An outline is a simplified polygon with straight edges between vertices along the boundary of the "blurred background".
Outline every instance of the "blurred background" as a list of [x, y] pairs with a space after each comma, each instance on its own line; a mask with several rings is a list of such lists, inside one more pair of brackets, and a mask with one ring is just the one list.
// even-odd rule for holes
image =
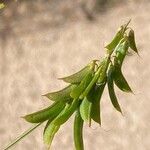
[[[149, 48], [150, 34], [150, 1], [148, 0], [66, 0], [20, 0], [16, 1], [10, 0], [0, 0], [5, 3], [5, 8], [0, 9], [0, 107], [0, 149], [32, 125], [19, 118], [26, 114], [45, 107], [52, 103], [47, 99], [40, 96], [45, 93], [63, 88], [66, 84], [56, 78], [68, 75], [77, 71], [87, 64], [92, 59], [101, 59], [105, 53], [104, 48], [105, 44], [111, 40], [119, 26], [125, 23], [130, 19], [132, 19], [130, 26], [135, 30], [137, 43], [140, 55], [140, 58], [135, 54], [127, 57], [123, 67], [123, 71], [135, 94], [129, 94], [123, 93], [116, 88], [117, 95], [123, 110], [123, 116], [116, 112], [112, 106], [108, 96], [107, 87], [101, 100], [102, 120], [102, 128], [94, 124], [91, 129], [86, 124], [84, 131], [85, 150], [149, 150], [150, 144], [150, 108], [150, 82], [149, 77], [150, 71], [149, 60], [150, 52]], [[72, 123], [73, 119], [70, 119], [59, 131], [55, 137], [52, 146], [52, 150], [73, 150], [73, 136]], [[44, 150], [45, 148], [42, 139], [44, 124], [11, 149], [14, 150]]]

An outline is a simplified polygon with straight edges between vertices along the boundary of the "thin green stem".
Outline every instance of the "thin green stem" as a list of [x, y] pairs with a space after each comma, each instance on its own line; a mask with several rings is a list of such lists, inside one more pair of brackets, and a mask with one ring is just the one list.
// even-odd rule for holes
[[39, 124], [34, 125], [30, 128], [24, 132], [19, 136], [15, 139], [3, 149], [1, 150], [8, 150], [9, 149], [22, 139], [29, 134], [35, 129], [43, 123], [39, 123]]

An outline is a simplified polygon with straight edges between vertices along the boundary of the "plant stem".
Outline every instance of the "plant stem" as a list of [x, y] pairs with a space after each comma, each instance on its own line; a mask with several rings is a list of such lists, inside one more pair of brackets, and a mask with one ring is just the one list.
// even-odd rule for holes
[[24, 132], [19, 136], [15, 139], [3, 149], [1, 150], [7, 150], [13, 146], [27, 135], [29, 134], [35, 129], [43, 123], [39, 123], [39, 124], [34, 125], [30, 128]]

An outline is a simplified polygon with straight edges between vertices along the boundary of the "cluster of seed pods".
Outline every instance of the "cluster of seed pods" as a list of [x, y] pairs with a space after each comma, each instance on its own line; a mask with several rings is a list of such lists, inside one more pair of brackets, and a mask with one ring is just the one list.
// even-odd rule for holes
[[121, 67], [125, 57], [130, 49], [134, 51], [138, 54], [135, 42], [134, 31], [128, 27], [129, 22], [126, 24], [121, 26], [117, 33], [111, 42], [105, 47], [107, 51], [106, 57], [102, 61], [94, 60], [92, 61], [82, 69], [78, 72], [74, 74], [67, 77], [61, 78], [60, 79], [68, 83], [68, 86], [63, 89], [56, 92], [47, 93], [44, 96], [53, 101], [52, 105], [44, 109], [34, 113], [24, 116], [25, 120], [31, 123], [41, 123], [47, 121], [44, 131], [43, 135], [44, 143], [50, 146], [55, 135], [62, 125], [71, 117], [73, 113], [75, 113], [74, 126], [74, 144], [76, 150], [84, 150], [83, 133], [83, 126], [85, 122], [91, 125], [91, 121], [95, 121], [97, 123], [101, 125], [100, 106], [100, 100], [104, 90], [104, 89], [107, 84], [110, 99], [112, 104], [116, 110], [122, 113], [121, 108], [118, 102], [114, 89], [114, 84], [121, 90], [125, 92], [132, 92], [130, 87], [122, 73]]

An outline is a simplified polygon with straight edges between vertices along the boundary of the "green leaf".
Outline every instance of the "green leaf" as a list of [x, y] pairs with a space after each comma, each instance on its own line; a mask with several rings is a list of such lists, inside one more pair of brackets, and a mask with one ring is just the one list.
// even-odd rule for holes
[[81, 117], [79, 110], [77, 109], [74, 121], [74, 139], [75, 149], [78, 150], [84, 150], [83, 134], [83, 123], [84, 123]]
[[111, 65], [109, 69], [108, 74], [107, 82], [109, 94], [111, 101], [113, 105], [116, 110], [122, 113], [121, 109], [116, 96], [114, 89], [113, 77], [114, 67]]
[[115, 83], [119, 89], [125, 92], [132, 92], [131, 88], [130, 87], [122, 73], [121, 68], [117, 66], [115, 66], [114, 75], [114, 81]]
[[69, 76], [61, 78], [58, 78], [68, 83], [73, 83], [71, 84], [80, 83], [85, 76], [90, 72], [91, 72], [91, 68], [92, 70], [95, 64], [95, 63], [93, 60], [91, 63], [86, 66], [78, 72]]
[[35, 112], [31, 114], [29, 114], [23, 117], [25, 120], [31, 123], [37, 123], [44, 122], [44, 121], [49, 119], [53, 120], [60, 112], [63, 108], [64, 108], [65, 104], [61, 102], [55, 102], [54, 104], [44, 109], [37, 112]]
[[89, 84], [91, 81], [93, 77], [93, 73], [95, 73], [91, 70], [83, 79], [80, 83], [79, 85], [78, 85], [71, 91], [70, 96], [75, 99], [79, 98], [79, 97]]
[[70, 85], [66, 87], [65, 88], [55, 92], [48, 93], [42, 96], [45, 96], [51, 100], [54, 101], [70, 101], [72, 98], [71, 99], [70, 94], [72, 90], [76, 85]]
[[89, 127], [91, 123], [91, 114], [92, 102], [88, 101], [89, 100], [85, 97], [82, 101], [82, 103], [80, 105], [80, 111], [81, 117], [84, 121], [89, 123]]
[[138, 54], [137, 45], [136, 47], [135, 38], [134, 31], [131, 29], [129, 32], [128, 40], [129, 38], [129, 44], [130, 48]]

